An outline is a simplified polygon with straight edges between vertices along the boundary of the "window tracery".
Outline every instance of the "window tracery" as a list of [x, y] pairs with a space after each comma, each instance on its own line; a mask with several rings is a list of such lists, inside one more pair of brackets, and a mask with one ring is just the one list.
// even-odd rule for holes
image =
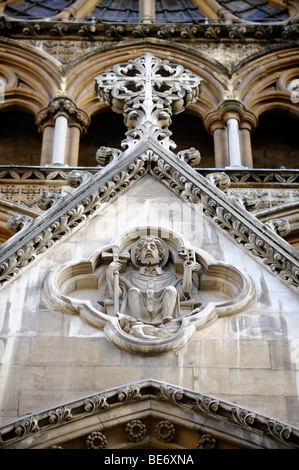
[[[200, 11], [190, 0], [155, 0], [155, 11], [156, 13], [155, 22], [164, 24], [169, 23], [189, 23], [204, 18], [203, 14]], [[139, 0], [133, 0], [128, 1], [120, 0], [102, 0], [88, 16], [88, 19], [94, 19], [106, 22], [119, 22], [138, 23], [139, 19]]]
[[289, 15], [287, 8], [282, 9], [270, 4], [268, 2], [261, 0], [218, 0], [218, 3], [223, 7], [227, 9], [232, 13], [241, 18], [248, 21], [263, 22], [268, 22], [287, 19]]
[[[289, 12], [288, 8], [281, 8], [266, 1], [262, 0], [218, 0], [211, 11], [208, 5], [201, 5], [191, 0], [155, 0], [155, 22], [159, 24], [176, 23], [192, 23], [203, 20], [205, 21], [206, 17], [215, 18], [219, 16], [223, 16], [223, 12], [220, 14], [221, 7], [225, 12], [224, 17], [229, 14], [246, 21], [263, 22], [281, 21], [289, 18]], [[73, 0], [25, 0], [4, 7], [4, 12], [7, 16], [23, 19], [51, 18], [69, 9], [73, 9], [69, 16], [80, 16], [80, 2]], [[138, 23], [140, 20], [140, 4], [139, 0], [101, 0], [87, 15], [84, 14], [86, 20], [99, 21], [105, 23]], [[220, 6], [217, 13], [216, 5]], [[210, 14], [206, 14], [209, 10]]]
[[156, 23], [189, 23], [204, 18], [204, 16], [196, 6], [189, 0], [171, 1], [159, 0], [155, 2], [156, 4]]
[[15, 17], [20, 18], [48, 18], [53, 16], [59, 13], [62, 9], [70, 7], [74, 2], [74, 0], [25, 0], [25, 1], [18, 3], [14, 5], [7, 5], [5, 8], [5, 14]]
[[99, 21], [110, 23], [138, 23], [139, 17], [139, 0], [104, 0], [100, 2], [88, 16], [87, 19], [93, 19]]

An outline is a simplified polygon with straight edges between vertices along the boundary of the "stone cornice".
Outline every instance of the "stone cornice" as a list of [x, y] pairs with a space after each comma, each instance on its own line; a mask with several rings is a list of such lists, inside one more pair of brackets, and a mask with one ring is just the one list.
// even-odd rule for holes
[[[255, 186], [268, 187], [276, 187], [297, 188], [299, 184], [299, 170], [291, 169], [237, 169], [211, 168], [194, 168], [198, 174], [205, 176], [212, 173], [217, 173], [223, 170], [230, 178], [230, 187], [238, 186], [247, 187]], [[34, 184], [34, 182], [42, 184], [47, 182], [59, 185], [65, 184], [69, 173], [74, 170], [83, 171], [87, 171], [92, 174], [98, 173], [100, 166], [88, 167], [58, 167], [38, 166], [0, 165], [0, 184]]]
[[237, 41], [249, 40], [262, 41], [272, 40], [281, 41], [288, 41], [298, 39], [299, 27], [296, 22], [269, 24], [248, 24], [240, 23], [223, 24], [220, 19], [219, 25], [213, 22], [209, 24], [173, 24], [169, 25], [151, 24], [110, 24], [64, 21], [39, 21], [9, 20], [4, 17], [0, 17], [0, 35], [6, 37], [17, 39], [47, 39], [108, 40], [122, 40], [132, 38], [148, 38], [169, 39], [183, 41], [188, 40], [224, 41], [222, 40]]
[[[188, 157], [198, 156], [198, 152], [191, 150], [184, 152], [184, 161], [194, 168], [197, 174], [210, 178], [224, 172], [228, 176], [229, 188], [222, 188], [227, 195], [239, 197], [246, 193], [255, 194], [258, 201], [258, 207], [254, 209], [254, 215], [258, 217], [257, 210], [268, 209], [278, 206], [283, 214], [288, 214], [289, 203], [297, 203], [299, 196], [299, 170], [277, 170], [245, 169], [197, 168], [198, 161]], [[57, 167], [53, 166], [33, 167], [11, 165], [9, 166], [0, 166], [0, 187], [3, 204], [7, 206], [8, 218], [14, 212], [20, 214], [24, 213], [19, 207], [26, 208], [33, 211], [33, 217], [39, 215], [41, 211], [37, 203], [37, 198], [45, 189], [59, 194], [69, 192], [67, 180], [69, 176], [74, 170], [85, 171], [93, 175], [99, 172], [100, 167]], [[106, 148], [100, 148], [97, 153], [96, 159], [100, 166], [105, 166], [116, 156], [122, 154], [121, 150]], [[13, 235], [9, 232], [9, 236], [5, 238], [2, 243]]]
[[154, 412], [154, 402], [159, 402], [159, 412], [161, 417], [163, 408], [174, 409], [182, 424], [188, 425], [188, 420], [192, 419], [192, 427], [196, 426], [203, 432], [215, 431], [217, 436], [224, 439], [228, 436], [244, 448], [287, 449], [294, 449], [299, 448], [299, 430], [278, 421], [213, 397], [163, 382], [149, 379], [144, 381], [134, 383], [102, 391], [96, 394], [38, 413], [24, 417], [0, 428], [0, 442], [2, 449], [17, 448], [49, 448], [65, 439], [67, 434], [72, 435], [72, 430], [76, 430], [76, 437], [87, 434], [95, 425], [99, 425], [99, 416], [101, 424], [107, 428], [113, 423], [113, 410], [117, 410], [118, 423], [122, 423], [122, 408], [128, 417], [129, 408], [131, 413], [134, 417], [134, 406], [138, 406], [138, 417], [142, 416], [142, 402], [147, 415]]

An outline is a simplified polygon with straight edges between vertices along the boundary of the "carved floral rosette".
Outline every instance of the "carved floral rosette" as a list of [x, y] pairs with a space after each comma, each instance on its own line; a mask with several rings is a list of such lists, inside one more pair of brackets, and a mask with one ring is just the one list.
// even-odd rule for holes
[[[104, 331], [106, 338], [120, 348], [130, 352], [151, 355], [159, 354], [178, 349], [184, 346], [198, 329], [205, 327], [219, 318], [237, 314], [249, 306], [255, 295], [254, 285], [250, 277], [242, 270], [234, 266], [215, 260], [210, 254], [199, 248], [194, 248], [180, 235], [167, 229], [151, 227], [139, 227], [122, 235], [114, 244], [103, 247], [94, 253], [90, 259], [69, 262], [59, 266], [52, 271], [45, 280], [44, 290], [48, 301], [56, 308], [64, 312], [79, 315], [84, 322]], [[198, 308], [193, 309], [181, 303], [180, 317], [168, 320], [166, 324], [154, 325], [139, 321], [136, 328], [129, 329], [127, 321], [133, 319], [120, 311], [114, 312], [111, 309], [112, 299], [107, 299], [106, 270], [109, 264], [107, 254], [112, 253], [115, 248], [121, 253], [130, 253], [136, 245], [137, 241], [146, 235], [159, 238], [167, 249], [169, 257], [168, 262], [179, 278], [183, 276], [186, 253], [193, 253], [200, 268], [197, 274], [198, 292], [198, 299], [205, 298]], [[130, 257], [130, 261], [124, 260], [121, 272], [125, 271], [127, 263], [135, 263]]]

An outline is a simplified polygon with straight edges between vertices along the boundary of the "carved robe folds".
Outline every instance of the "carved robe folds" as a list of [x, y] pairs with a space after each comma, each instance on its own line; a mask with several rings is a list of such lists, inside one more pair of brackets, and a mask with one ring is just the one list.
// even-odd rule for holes
[[168, 272], [163, 272], [161, 268], [157, 267], [152, 273], [143, 274], [144, 270], [140, 272], [132, 271], [128, 273], [126, 277], [120, 277], [120, 286], [125, 290], [124, 297], [121, 307], [121, 312], [130, 315], [135, 318], [148, 323], [157, 324], [167, 320], [169, 317], [176, 318], [180, 318], [180, 299], [184, 296], [180, 286], [180, 281], [174, 273]]

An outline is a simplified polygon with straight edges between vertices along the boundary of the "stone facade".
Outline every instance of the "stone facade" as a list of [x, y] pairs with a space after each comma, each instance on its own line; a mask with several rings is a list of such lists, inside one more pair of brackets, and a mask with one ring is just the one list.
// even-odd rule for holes
[[[296, 82], [298, 57], [296, 7], [288, 9], [294, 20], [260, 24], [238, 20], [228, 11], [215, 13], [215, 1], [194, 2], [195, 7], [204, 2], [203, 15], [220, 20], [162, 25], [148, 20], [153, 10], [142, 12], [147, 17], [137, 24], [72, 21], [67, 10], [48, 21], [1, 18], [2, 59], [0, 73], [5, 86], [5, 99], [0, 104], [4, 116], [20, 109], [33, 115], [42, 140], [38, 165], [30, 161], [30, 138], [28, 159], [12, 159], [11, 146], [0, 167], [1, 238], [0, 255], [0, 365], [0, 442], [3, 448], [166, 448], [215, 449], [230, 448], [299, 448], [298, 379], [299, 355], [298, 307], [299, 268], [298, 247], [298, 169], [290, 169], [285, 153], [297, 156], [298, 144], [282, 142], [281, 167], [276, 152], [274, 165], [254, 166], [263, 147], [251, 145], [264, 115], [285, 112], [294, 123], [299, 117]], [[156, 321], [150, 321], [123, 303], [133, 285], [123, 288], [120, 279], [135, 270], [140, 281], [148, 266], [137, 264], [135, 252], [137, 241], [147, 235], [158, 238], [168, 256], [162, 266], [152, 262], [158, 275], [166, 271], [178, 280], [157, 287], [147, 276], [148, 288], [139, 287], [139, 297]], [[124, 118], [125, 134], [117, 123], [109, 145], [104, 141], [105, 123], [98, 129], [99, 149], [85, 161], [92, 147], [87, 135], [94, 119], [112, 112]], [[194, 115], [209, 138], [206, 148], [194, 143], [184, 130]], [[74, 2], [78, 18], [90, 14], [93, 2]], [[178, 315], [171, 300], [182, 290]], [[264, 141], [265, 161], [272, 158], [269, 146]], [[107, 273], [112, 262], [117, 262], [109, 281]], [[177, 142], [173, 125], [183, 137]], [[167, 306], [164, 316], [159, 299]], [[190, 266], [195, 267], [189, 279], [187, 272]]]

